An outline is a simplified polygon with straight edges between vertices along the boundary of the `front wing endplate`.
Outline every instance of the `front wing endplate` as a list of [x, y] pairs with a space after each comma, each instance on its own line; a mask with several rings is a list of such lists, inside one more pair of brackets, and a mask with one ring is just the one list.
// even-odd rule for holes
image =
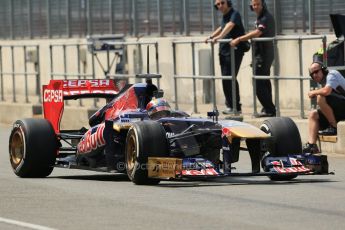
[[182, 159], [177, 158], [173, 158], [153, 157], [148, 157], [148, 177], [152, 178], [167, 179], [171, 179], [176, 177], [176, 174], [179, 174], [182, 170]]

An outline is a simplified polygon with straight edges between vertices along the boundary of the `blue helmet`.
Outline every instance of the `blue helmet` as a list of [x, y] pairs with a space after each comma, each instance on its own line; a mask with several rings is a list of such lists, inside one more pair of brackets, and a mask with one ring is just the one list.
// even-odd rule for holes
[[153, 99], [147, 104], [146, 109], [148, 114], [150, 118], [154, 119], [158, 119], [164, 117], [170, 116], [171, 114], [171, 108], [169, 104], [166, 100], [162, 98], [157, 98], [159, 99]]

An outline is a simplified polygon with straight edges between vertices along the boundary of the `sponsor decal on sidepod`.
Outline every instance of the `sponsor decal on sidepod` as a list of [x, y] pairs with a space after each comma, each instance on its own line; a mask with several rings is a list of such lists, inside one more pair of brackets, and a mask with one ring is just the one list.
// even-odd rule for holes
[[105, 124], [104, 123], [95, 128], [97, 129], [96, 131], [92, 133], [92, 130], [88, 130], [85, 134], [83, 139], [82, 140], [78, 145], [78, 152], [81, 153], [87, 153], [91, 152], [91, 151], [103, 146], [106, 144], [103, 134], [104, 128], [105, 128]]

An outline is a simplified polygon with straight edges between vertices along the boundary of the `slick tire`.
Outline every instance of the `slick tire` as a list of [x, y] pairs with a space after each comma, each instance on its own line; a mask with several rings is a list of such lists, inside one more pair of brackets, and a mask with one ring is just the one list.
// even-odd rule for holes
[[144, 121], [132, 124], [134, 125], [129, 129], [126, 140], [125, 157], [127, 175], [132, 182], [138, 185], [152, 185], [157, 184], [161, 181], [157, 179], [149, 178], [148, 175], [147, 164], [149, 156], [162, 157], [169, 155], [169, 145], [168, 141], [166, 137], [166, 133], [164, 129], [160, 123], [153, 121]]
[[24, 119], [22, 120], [17, 120], [13, 125], [9, 140], [9, 148], [10, 162], [14, 172], [17, 176], [25, 178], [40, 178], [49, 176], [53, 170], [53, 167], [55, 163], [58, 147], [58, 143], [55, 132], [50, 122], [44, 119]]
[[[272, 138], [264, 142], [265, 147], [272, 157], [287, 156], [290, 154], [302, 154], [302, 144], [300, 134], [298, 129], [295, 123], [290, 118], [284, 117], [274, 117], [276, 118], [271, 118], [264, 121], [260, 128], [263, 131], [271, 136]], [[297, 177], [297, 175], [290, 175], [288, 176], [269, 176], [270, 180], [280, 181], [284, 180], [284, 181], [293, 179]]]

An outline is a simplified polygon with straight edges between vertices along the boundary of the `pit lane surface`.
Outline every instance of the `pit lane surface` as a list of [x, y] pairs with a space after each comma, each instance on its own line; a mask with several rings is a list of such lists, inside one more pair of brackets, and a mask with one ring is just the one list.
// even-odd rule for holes
[[[329, 156], [330, 168], [335, 170], [336, 176], [301, 176], [291, 182], [271, 182], [267, 177], [247, 177], [225, 178], [212, 182], [163, 182], [157, 186], [136, 186], [128, 181], [127, 176], [75, 170], [55, 168], [50, 177], [43, 179], [25, 179], [19, 178], [12, 172], [8, 158], [8, 140], [10, 129], [10, 125], [0, 125], [0, 229], [4, 230], [21, 229], [40, 229], [44, 230], [59, 229], [173, 229], [181, 228], [192, 229], [298, 229], [344, 229], [345, 203], [345, 156]], [[244, 163], [243, 167], [238, 166], [238, 170], [245, 170], [250, 168], [247, 153], [243, 152], [240, 158]]]

